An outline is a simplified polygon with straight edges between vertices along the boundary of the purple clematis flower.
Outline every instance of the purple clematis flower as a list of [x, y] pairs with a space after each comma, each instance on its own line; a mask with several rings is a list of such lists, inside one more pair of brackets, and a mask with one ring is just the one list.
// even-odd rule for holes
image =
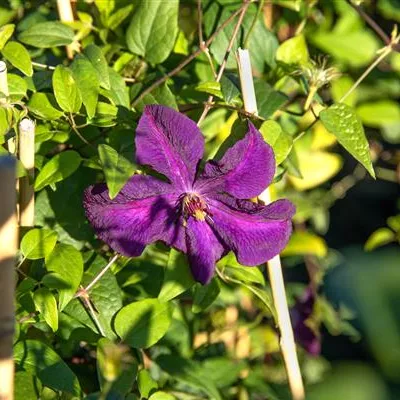
[[318, 356], [321, 351], [321, 344], [320, 337], [315, 330], [307, 322], [312, 316], [316, 299], [315, 293], [310, 286], [305, 291], [302, 296], [297, 299], [296, 304], [292, 307], [290, 311], [293, 328], [296, 340], [308, 353], [314, 356]]
[[255, 266], [265, 262], [280, 252], [287, 244], [291, 231], [291, 218], [294, 213], [294, 206], [287, 200], [279, 200], [265, 207], [247, 200], [259, 195], [273, 180], [275, 169], [273, 150], [263, 139], [259, 131], [249, 122], [248, 131], [244, 138], [231, 147], [219, 161], [208, 161], [202, 172], [198, 174], [198, 166], [204, 151], [204, 138], [197, 126], [191, 119], [170, 108], [159, 105], [145, 106], [136, 131], [136, 158], [138, 163], [149, 166], [166, 177], [169, 182], [163, 181], [149, 175], [133, 175], [116, 197], [111, 201], [105, 184], [91, 186], [84, 192], [84, 205], [87, 217], [100, 238], [118, 253], [130, 257], [140, 256], [146, 245], [156, 241], [161, 241], [187, 254], [194, 278], [203, 284], [208, 283], [213, 276], [216, 262], [232, 249], [240, 263], [249, 266]]

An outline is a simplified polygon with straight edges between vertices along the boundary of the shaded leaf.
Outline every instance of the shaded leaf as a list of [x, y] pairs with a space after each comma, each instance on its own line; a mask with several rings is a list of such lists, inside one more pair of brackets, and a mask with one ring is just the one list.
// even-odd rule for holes
[[113, 199], [119, 192], [131, 176], [134, 174], [135, 166], [123, 156], [118, 153], [115, 149], [105, 144], [100, 144], [98, 148], [100, 160], [102, 165], [106, 180], [110, 198]]
[[171, 322], [171, 311], [168, 303], [163, 303], [155, 299], [147, 299], [129, 304], [121, 309], [116, 316], [115, 321], [115, 329], [118, 335], [129, 345], [136, 348], [147, 348], [155, 344], [164, 336], [168, 329]]
[[66, 392], [78, 396], [81, 391], [78, 379], [68, 366], [54, 350], [42, 342], [35, 340], [25, 340], [17, 343], [14, 348], [14, 358], [18, 366], [28, 372], [32, 373], [37, 376], [43, 385], [53, 389], [53, 390]]
[[56, 332], [58, 329], [58, 313], [56, 300], [53, 294], [46, 288], [42, 287], [35, 291], [33, 295], [33, 299], [36, 308], [40, 313], [49, 326], [52, 328], [53, 332]]
[[171, 300], [187, 290], [195, 284], [186, 255], [172, 248], [169, 255], [167, 267], [164, 276], [164, 281], [158, 299], [163, 302], [166, 302]]
[[19, 36], [19, 40], [24, 43], [35, 47], [44, 48], [69, 45], [74, 41], [74, 31], [69, 27], [59, 22], [52, 21], [51, 21], [34, 24], [24, 31]]

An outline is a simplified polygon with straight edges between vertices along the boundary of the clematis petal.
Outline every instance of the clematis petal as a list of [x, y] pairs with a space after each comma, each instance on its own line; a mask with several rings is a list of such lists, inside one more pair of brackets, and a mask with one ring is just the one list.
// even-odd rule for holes
[[159, 105], [151, 105], [145, 107], [142, 117], [140, 119], [136, 132], [136, 157], [138, 163], [148, 165], [158, 172], [164, 175], [177, 187], [185, 191], [190, 190], [194, 181], [197, 165], [203, 154], [204, 150], [204, 139], [196, 124], [191, 119], [168, 107]]
[[289, 200], [279, 200], [267, 206], [258, 205], [246, 200], [237, 200], [227, 196], [220, 196], [218, 200], [214, 199], [210, 199], [208, 203], [212, 214], [212, 218], [214, 222], [213, 227], [221, 240], [234, 252], [238, 260], [242, 265], [253, 266], [258, 265], [267, 261], [281, 252], [288, 242], [291, 231], [291, 218], [296, 210]]
[[195, 280], [203, 284], [203, 285], [209, 283], [214, 273], [216, 262], [221, 258], [225, 251], [223, 246], [217, 238], [208, 223], [204, 221], [199, 221], [193, 218], [189, 218], [187, 222], [186, 233], [187, 253], [193, 276]]
[[206, 163], [204, 170], [195, 185], [195, 189], [198, 193], [211, 196], [213, 192], [226, 192], [235, 197], [242, 199], [248, 199], [259, 195], [271, 182], [275, 173], [275, 160], [272, 148], [265, 142], [260, 132], [249, 121], [249, 128], [247, 133], [244, 138], [231, 147], [219, 161], [210, 161]]
[[182, 251], [186, 251], [186, 245], [181, 222], [176, 213], [176, 203], [179, 196], [172, 191], [172, 186], [157, 180], [150, 176], [134, 175], [115, 199], [110, 199], [106, 185], [102, 184], [92, 186], [86, 189], [84, 195], [84, 206], [88, 220], [94, 228], [99, 238], [109, 245], [112, 249], [121, 254], [130, 257], [137, 256], [141, 254], [147, 244], [160, 240]]

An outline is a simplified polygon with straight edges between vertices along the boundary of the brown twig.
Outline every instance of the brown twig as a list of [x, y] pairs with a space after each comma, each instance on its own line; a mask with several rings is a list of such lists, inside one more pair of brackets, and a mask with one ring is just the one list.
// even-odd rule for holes
[[[238, 20], [234, 28], [234, 30], [230, 40], [226, 51], [225, 56], [222, 62], [216, 78], [216, 82], [220, 81], [227, 64], [228, 59], [231, 53], [232, 48], [246, 12], [249, 5], [250, 5], [250, 1], [244, 0], [244, 4], [241, 9]], [[211, 107], [206, 104], [204, 110], [197, 123], [199, 126], [205, 118], [209, 111]], [[212, 103], [214, 96], [210, 95], [206, 103]]]
[[[362, 8], [362, 7], [356, 4], [351, 1], [349, 1], [349, 3], [358, 13], [364, 20], [375, 32], [383, 41], [387, 46], [391, 43], [391, 39], [389, 35], [387, 35], [381, 27], [376, 23], [374, 19], [369, 16]], [[397, 52], [400, 52], [400, 46], [397, 44], [393, 46], [393, 50]]]
[[[162, 84], [170, 78], [178, 73], [187, 65], [204, 51], [200, 48], [183, 60], [179, 65], [162, 77], [156, 81], [152, 84], [139, 95], [132, 103], [132, 107], [134, 107], [149, 93]], [[242, 12], [243, 8], [248, 6], [247, 4], [243, 4], [243, 5], [221, 24], [209, 38], [205, 42], [205, 46], [209, 47], [214, 40], [217, 35]]]
[[212, 108], [222, 108], [230, 110], [235, 111], [240, 114], [247, 118], [249, 118], [256, 119], [261, 121], [265, 121], [265, 119], [260, 116], [250, 113], [243, 109], [238, 107], [232, 106], [227, 104], [223, 104], [212, 102], [210, 103], [205, 102], [201, 103], [193, 103], [189, 104], [179, 105], [179, 110], [183, 112], [187, 112], [193, 110], [207, 106], [211, 107]]
[[1, 295], [0, 312], [0, 375], [1, 379], [0, 388], [0, 399], [13, 400], [14, 365], [13, 360], [13, 341], [15, 318], [14, 303], [15, 273], [14, 269], [15, 265], [15, 258], [17, 247], [16, 195], [15, 184], [16, 180], [15, 171], [15, 159], [10, 156], [2, 156], [0, 159], [0, 196], [1, 200], [0, 215], [0, 291]]

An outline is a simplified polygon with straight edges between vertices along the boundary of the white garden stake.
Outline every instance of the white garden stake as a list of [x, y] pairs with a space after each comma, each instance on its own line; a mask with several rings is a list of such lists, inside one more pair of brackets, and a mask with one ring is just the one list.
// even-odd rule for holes
[[[280, 332], [280, 346], [284, 361], [291, 393], [294, 400], [304, 400], [305, 396], [304, 387], [296, 351], [293, 331], [287, 302], [281, 263], [279, 255], [277, 255], [267, 263], [269, 276], [275, 308], [276, 310], [278, 327]], [[237, 58], [239, 72], [245, 111], [257, 115], [257, 107], [250, 58], [248, 50], [238, 49]], [[259, 197], [265, 204], [269, 204], [271, 200], [269, 188], [267, 188]]]
[[27, 171], [27, 176], [21, 177], [19, 187], [20, 192], [19, 201], [20, 226], [25, 227], [30, 227], [34, 226], [34, 190], [33, 186], [34, 172], [35, 140], [35, 125], [33, 121], [25, 117], [19, 124], [19, 156], [21, 162]]

